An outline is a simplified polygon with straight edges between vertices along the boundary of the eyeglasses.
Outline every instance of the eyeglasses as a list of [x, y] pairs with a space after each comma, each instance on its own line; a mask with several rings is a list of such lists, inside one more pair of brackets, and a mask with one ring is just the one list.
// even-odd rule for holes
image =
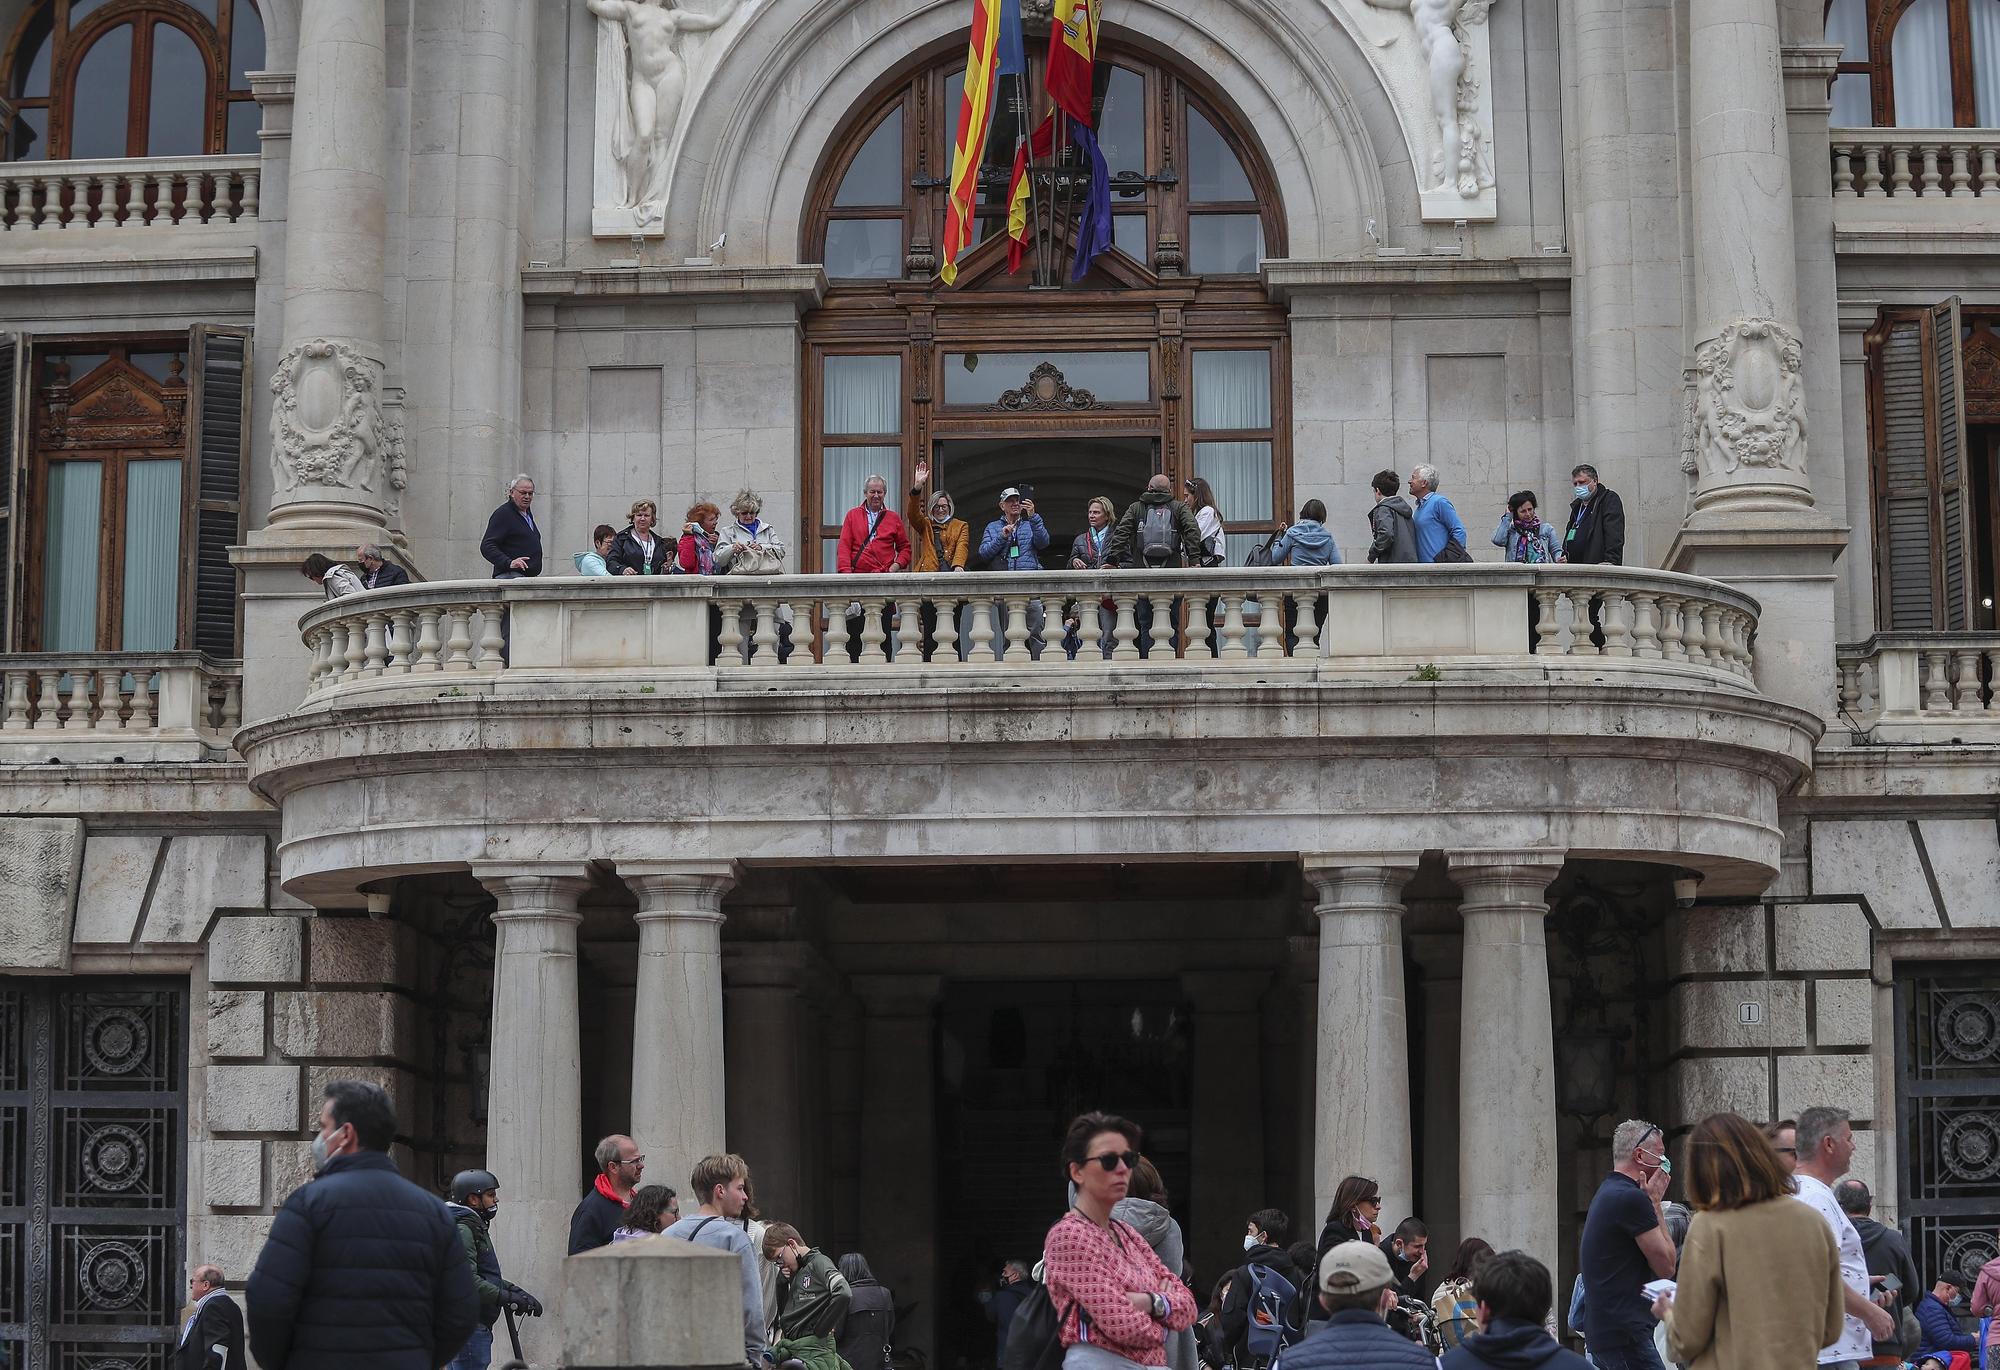
[[1380, 1194], [1369, 1196], [1361, 1200], [1360, 1203], [1377, 1207], [1381, 1207], [1382, 1201]]
[[1106, 1173], [1115, 1172], [1121, 1165], [1128, 1169], [1134, 1169], [1141, 1158], [1137, 1152], [1127, 1151], [1126, 1152], [1106, 1153], [1087, 1158], [1085, 1165], [1094, 1160]]
[[641, 1164], [647, 1159], [645, 1155], [641, 1154], [633, 1157], [621, 1160], [616, 1163], [622, 1166], [627, 1166]]

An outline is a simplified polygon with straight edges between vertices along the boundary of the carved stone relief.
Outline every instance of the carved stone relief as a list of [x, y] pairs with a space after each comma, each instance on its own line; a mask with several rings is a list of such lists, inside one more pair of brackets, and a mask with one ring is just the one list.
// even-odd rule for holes
[[393, 484], [393, 470], [386, 465], [389, 448], [380, 397], [382, 364], [339, 342], [317, 339], [298, 345], [280, 361], [273, 376], [272, 463], [278, 490], [286, 493], [302, 485], [377, 492], [378, 482]]
[[685, 37], [718, 29], [736, 13], [744, 0], [714, 0], [714, 8], [702, 14], [666, 0], [582, 0], [598, 23], [593, 230], [599, 236], [661, 236], [682, 118], [690, 94], [707, 75], [713, 62], [698, 40]]
[[1704, 486], [1746, 479], [1770, 480], [1777, 471], [1803, 476], [1806, 467], [1807, 441], [1801, 341], [1785, 327], [1769, 319], [1748, 318], [1735, 321], [1697, 349], [1695, 363], [1694, 443]]

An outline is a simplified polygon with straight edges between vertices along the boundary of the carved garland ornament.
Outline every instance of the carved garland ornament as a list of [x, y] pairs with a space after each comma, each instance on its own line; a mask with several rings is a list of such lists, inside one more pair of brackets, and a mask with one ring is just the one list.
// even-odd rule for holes
[[1783, 326], [1767, 318], [1745, 318], [1726, 326], [1716, 338], [1701, 345], [1696, 354], [1695, 444], [1705, 475], [1712, 479], [1731, 477], [1743, 468], [1805, 472], [1807, 438], [1800, 340]]
[[1005, 411], [1057, 410], [1081, 410], [1098, 407], [1093, 391], [1072, 387], [1055, 364], [1045, 361], [1032, 368], [1024, 388], [1004, 390], [993, 408]]
[[385, 457], [384, 425], [379, 392], [383, 365], [342, 343], [320, 339], [298, 345], [279, 363], [270, 385], [275, 398], [272, 419], [272, 460], [278, 488], [287, 492], [301, 485], [374, 491]]

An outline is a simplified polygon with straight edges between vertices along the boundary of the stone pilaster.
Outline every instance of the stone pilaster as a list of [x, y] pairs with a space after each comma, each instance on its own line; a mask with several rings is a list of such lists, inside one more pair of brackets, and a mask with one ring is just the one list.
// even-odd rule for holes
[[1417, 858], [1403, 853], [1360, 853], [1306, 857], [1305, 874], [1318, 891], [1319, 959], [1317, 1030], [1317, 1118], [1314, 1168], [1316, 1216], [1328, 1213], [1341, 1177], [1359, 1173], [1375, 1180], [1383, 1196], [1383, 1220], [1392, 1223], [1414, 1212], [1405, 985], [1402, 942], [1403, 889], [1416, 870]]
[[1459, 1149], [1453, 1140], [1462, 1137], [1460, 1112], [1461, 1092], [1457, 1053], [1446, 1048], [1461, 1038], [1462, 940], [1456, 934], [1428, 933], [1412, 936], [1411, 947], [1422, 974], [1421, 992], [1422, 1040], [1428, 1047], [1424, 1062], [1422, 1099], [1412, 1101], [1419, 1135], [1424, 1139], [1421, 1185], [1424, 1200], [1422, 1216], [1429, 1229], [1433, 1262], [1446, 1266], [1465, 1232], [1459, 1224]]
[[1449, 874], [1462, 893], [1460, 911], [1464, 927], [1462, 1013], [1460, 1041], [1460, 1232], [1528, 1251], [1552, 1270], [1557, 1268], [1558, 1162], [1553, 1027], [1545, 925], [1547, 888], [1560, 872], [1563, 853], [1545, 850], [1448, 851]]
[[943, 982], [935, 975], [856, 976], [851, 987], [864, 1005], [861, 1197], [861, 1246], [881, 1282], [917, 1307], [906, 1324], [898, 1322], [897, 1341], [935, 1353], [937, 1241], [934, 1092], [935, 1058], [934, 1011]]
[[750, 1160], [757, 1205], [762, 1212], [798, 1225], [816, 1246], [827, 1242], [815, 1224], [804, 1153], [806, 1135], [819, 1138], [820, 1126], [808, 1118], [805, 1106], [805, 988], [811, 967], [810, 949], [798, 943], [731, 944], [723, 958], [727, 1060], [743, 1065], [728, 1080], [726, 1114], [728, 1146]]
[[730, 862], [623, 863], [618, 874], [638, 896], [640, 941], [635, 1010], [631, 1133], [649, 1157], [649, 1167], [661, 1181], [684, 1193], [696, 1160], [725, 1150], [725, 1078], [721, 968], [722, 899], [735, 882], [735, 868]]
[[570, 1215], [580, 1193], [579, 1180], [587, 1165], [580, 1154], [581, 1076], [578, 1019], [578, 900], [589, 886], [588, 867], [578, 864], [476, 863], [472, 873], [495, 898], [496, 941], [485, 1167], [500, 1177], [509, 1215], [505, 1250], [509, 1278], [543, 1298], [550, 1317], [522, 1328], [530, 1359], [545, 1359], [555, 1346], [562, 1310], [549, 1302], [560, 1288]]
[[1260, 1074], [1245, 1063], [1261, 1059], [1259, 1002], [1272, 977], [1265, 971], [1207, 971], [1182, 973], [1181, 982], [1194, 1010], [1194, 1040], [1191, 1157], [1194, 1191], [1189, 1198], [1198, 1223], [1186, 1232], [1189, 1258], [1198, 1270], [1223, 1269], [1240, 1256], [1244, 1218], [1271, 1201], [1264, 1186], [1263, 1144], [1264, 1109]]

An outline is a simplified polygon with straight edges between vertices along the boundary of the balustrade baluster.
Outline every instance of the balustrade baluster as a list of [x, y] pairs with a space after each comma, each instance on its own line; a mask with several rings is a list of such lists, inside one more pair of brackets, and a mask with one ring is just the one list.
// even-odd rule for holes
[[39, 687], [36, 702], [37, 714], [33, 730], [46, 732], [59, 730], [61, 726], [61, 701], [59, 695], [60, 670], [55, 669], [42, 669], [37, 672]]
[[1958, 651], [1955, 656], [1954, 711], [1963, 713], [1983, 711], [1984, 705], [1979, 675], [1981, 655], [1976, 649], [1966, 648]]
[[1942, 651], [1925, 651], [1920, 654], [1925, 675], [1923, 713], [1946, 712], [1949, 706], [1946, 672], [1946, 653]]
[[222, 700], [222, 732], [231, 738], [241, 725], [241, 681], [239, 676], [231, 675], [225, 679]]
[[1534, 651], [1537, 655], [1557, 655], [1563, 652], [1558, 640], [1561, 629], [1556, 610], [1562, 596], [1558, 590], [1538, 587], [1530, 592], [1537, 611]]
[[1984, 660], [1989, 688], [1984, 706], [1986, 712], [2000, 711], [2000, 650], [1990, 650], [1984, 653]]
[[1156, 665], [1175, 658], [1174, 639], [1175, 624], [1171, 596], [1155, 596], [1148, 599], [1151, 612], [1148, 636], [1148, 660]]
[[1566, 594], [1572, 613], [1570, 624], [1570, 654], [1582, 656], [1599, 656], [1602, 648], [1592, 639], [1590, 612], [1592, 597], [1589, 592], [1571, 589]]
[[506, 609], [505, 603], [496, 601], [479, 605], [481, 633], [476, 671], [484, 673], [498, 673], [504, 669], [506, 645], [504, 628]]
[[84, 670], [72, 670], [69, 674], [69, 691], [64, 715], [61, 722], [62, 729], [68, 731], [88, 731], [91, 727], [92, 701], [90, 695], [91, 672]]
[[[1310, 659], [1318, 656], [1317, 593], [1307, 592], [1294, 595], [1296, 643], [1290, 654], [1294, 659]], [[1283, 643], [1283, 622], [1277, 625], [1280, 635], [1279, 642]]]
[[[1225, 660], [1240, 660], [1248, 658], [1244, 640], [1245, 628], [1242, 611], [1243, 597], [1239, 594], [1227, 594], [1222, 597], [1223, 607], [1223, 618], [1218, 637], [1218, 657]], [[1190, 655], [1194, 655], [1194, 644], [1189, 642]]]
[[344, 657], [346, 663], [345, 678], [351, 679], [362, 675], [366, 658], [366, 636], [363, 619], [356, 617], [345, 622], [346, 641]]
[[1688, 659], [1685, 637], [1686, 625], [1685, 613], [1688, 601], [1678, 596], [1661, 598], [1661, 643], [1664, 660], [1684, 662]]
[[2000, 151], [1990, 145], [1980, 149], [1979, 195], [1990, 196], [2000, 191]]
[[1950, 185], [1949, 194], [1953, 197], [1970, 197], [1972, 193], [1970, 186], [1970, 149], [1964, 145], [1955, 145], [1950, 150], [1951, 162]]
[[134, 687], [130, 702], [130, 727], [135, 730], [150, 730], [156, 726], [155, 712], [152, 691], [153, 672], [149, 670], [133, 671]]
[[1135, 615], [1136, 597], [1127, 593], [1118, 593], [1113, 596], [1116, 609], [1112, 635], [1113, 643], [1111, 659], [1122, 661], [1138, 660], [1141, 654], [1137, 646], [1138, 634]]
[[956, 666], [961, 664], [958, 619], [959, 611], [958, 600], [946, 599], [933, 602], [935, 618], [931, 664], [938, 666]]
[[454, 605], [447, 608], [448, 635], [442, 669], [453, 671], [469, 671], [473, 669], [472, 655], [473, 641], [470, 628], [472, 608], [465, 605]]
[[35, 225], [37, 230], [53, 228], [59, 229], [62, 225], [63, 210], [61, 194], [61, 178], [53, 176], [44, 176], [41, 180], [42, 198], [37, 210]]
[[151, 178], [146, 173], [126, 173], [125, 182], [126, 227], [144, 228], [150, 223], [151, 215], [147, 192], [152, 183]]
[[1852, 197], [1854, 193], [1853, 147], [1847, 145], [1835, 145], [1832, 150], [1833, 182], [1833, 194], [1837, 197]]
[[369, 613], [365, 619], [364, 659], [363, 670], [368, 676], [378, 676], [384, 673], [387, 656], [385, 637], [387, 617], [384, 613]]
[[985, 664], [997, 659], [994, 649], [995, 642], [991, 601], [983, 597], [970, 602], [970, 661]]
[[238, 220], [243, 221], [255, 221], [260, 216], [258, 206], [261, 174], [259, 168], [253, 167], [242, 172], [242, 186]]
[[886, 636], [882, 619], [882, 610], [885, 600], [881, 597], [861, 599], [862, 623], [858, 663], [865, 665], [885, 664], [888, 660], [885, 648]]
[[1863, 159], [1863, 197], [1872, 198], [1886, 197], [1888, 192], [1883, 189], [1883, 177], [1881, 163], [1881, 148], [1871, 145], [1864, 148]]
[[1912, 195], [1912, 179], [1910, 163], [1910, 148], [1906, 145], [1897, 144], [1891, 149], [1891, 197]]
[[1626, 658], [1633, 656], [1633, 635], [1629, 613], [1629, 596], [1621, 591], [1611, 591], [1603, 596], [1600, 617], [1605, 642], [1603, 652], [1605, 656]]
[[[1203, 597], [1195, 596], [1187, 598], [1188, 618], [1184, 655], [1192, 659], [1211, 659], [1211, 654], [1220, 657], [1220, 641], [1222, 622], [1211, 624], [1209, 614], [1209, 600]], [[1209, 641], [1212, 631], [1218, 639], [1215, 649], [1211, 649]], [[1223, 616], [1226, 622], [1226, 608]]]
[[418, 629], [411, 669], [420, 672], [432, 672], [440, 669], [438, 627], [440, 612], [436, 607], [427, 607], [417, 611]]
[[897, 617], [898, 621], [897, 646], [892, 664], [907, 667], [922, 666], [924, 659], [925, 638], [920, 601], [915, 599], [897, 600]]
[[324, 629], [327, 636], [327, 652], [321, 678], [321, 688], [330, 688], [343, 678], [346, 670], [345, 650], [346, 638], [346, 627], [344, 623], [334, 622], [326, 625]]
[[[815, 644], [818, 634], [820, 609], [816, 601], [804, 600], [791, 604], [793, 618], [791, 648], [783, 665], [800, 668], [819, 664], [820, 657], [816, 655]], [[824, 654], [830, 658], [836, 650], [829, 639]]]
[[1028, 644], [1031, 635], [1028, 623], [1028, 599], [1020, 596], [1010, 596], [1004, 599], [1003, 662], [1010, 666], [1026, 666], [1030, 660]]
[[1630, 598], [1634, 607], [1633, 656], [1645, 659], [1660, 659], [1663, 655], [1659, 636], [1658, 597], [1652, 594], [1636, 593]]
[[1856, 711], [1860, 690], [1860, 664], [1857, 659], [1843, 657], [1836, 660], [1838, 712], [1851, 715]]
[[5, 694], [4, 717], [0, 717], [0, 731], [18, 731], [27, 730], [29, 726], [28, 692], [29, 672], [22, 670], [10, 670], [0, 674], [0, 679], [4, 679]]
[[778, 604], [774, 601], [760, 597], [754, 604], [755, 617], [751, 643], [751, 665], [758, 669], [779, 667], [780, 636], [778, 628]]
[[121, 178], [116, 175], [103, 175], [96, 179], [98, 197], [92, 227], [102, 229], [117, 229], [120, 225], [118, 186]]
[[385, 644], [388, 655], [385, 668], [388, 674], [409, 674], [412, 668], [412, 652], [414, 637], [414, 614], [412, 610], [400, 608], [388, 611], [388, 620]]
[[175, 177], [171, 173], [162, 171], [154, 177], [154, 210], [151, 222], [155, 225], [172, 225], [180, 222], [182, 211], [175, 201], [174, 190]]
[[124, 729], [122, 683], [123, 671], [110, 669], [98, 672], [97, 689], [98, 708], [95, 726], [99, 731], [116, 731]]
[[1921, 167], [1921, 178], [1920, 195], [1928, 197], [1940, 195], [1939, 148], [1932, 145], [1925, 145], [1920, 149]]
[[1858, 690], [1857, 707], [1862, 718], [1870, 716], [1879, 711], [1879, 685], [1880, 675], [1877, 660], [1871, 658], [1861, 661], [1858, 673]]
[[745, 666], [744, 649], [745, 635], [742, 629], [742, 616], [746, 605], [742, 600], [725, 592], [713, 601], [718, 617], [716, 666], [721, 667]]

